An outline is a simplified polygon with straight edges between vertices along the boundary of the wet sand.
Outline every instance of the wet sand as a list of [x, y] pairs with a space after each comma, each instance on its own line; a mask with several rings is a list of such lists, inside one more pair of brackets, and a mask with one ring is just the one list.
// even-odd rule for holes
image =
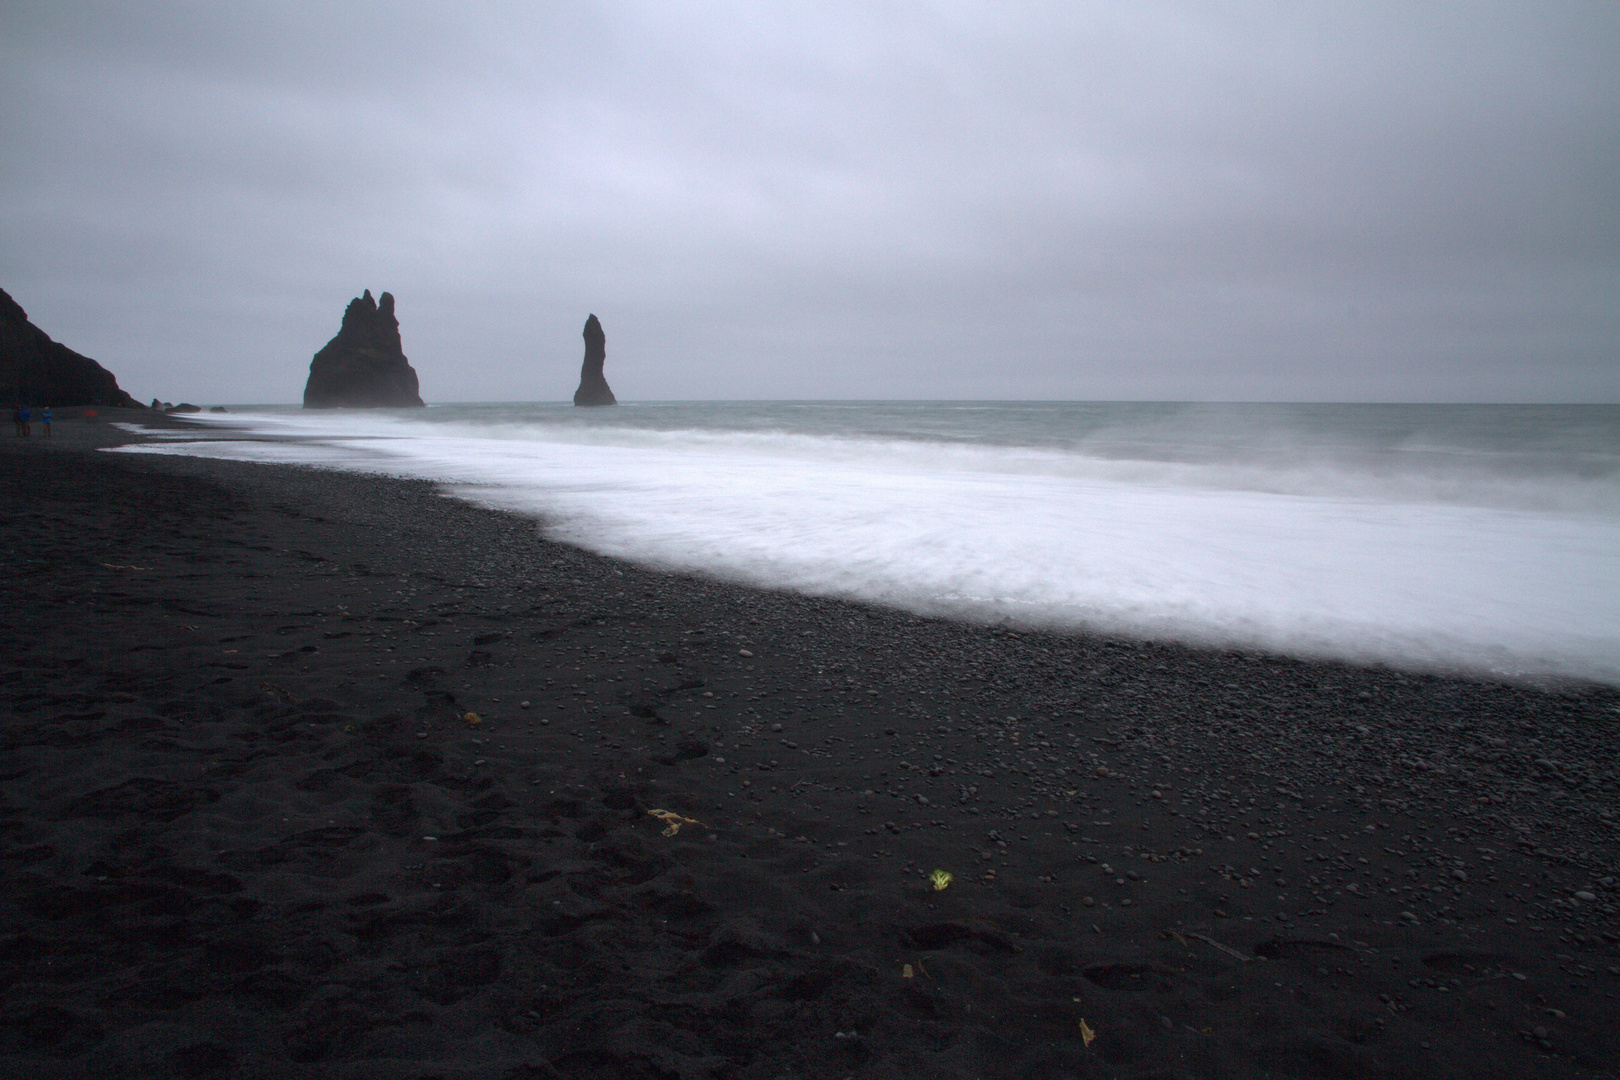
[[63, 409], [54, 441], [6, 439], [0, 671], [0, 1061], [7, 1075], [243, 1077], [1483, 1077], [1618, 1077], [1620, 694], [1603, 687], [1540, 688], [1160, 644], [980, 627], [646, 570], [546, 541], [533, 522], [446, 499], [432, 485], [279, 466], [94, 453], [129, 436]]

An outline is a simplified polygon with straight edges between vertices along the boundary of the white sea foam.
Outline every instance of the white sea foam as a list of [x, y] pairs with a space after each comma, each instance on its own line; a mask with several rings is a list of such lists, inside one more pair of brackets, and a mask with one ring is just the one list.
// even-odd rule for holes
[[440, 480], [462, 498], [536, 517], [550, 535], [605, 554], [768, 586], [871, 600], [915, 610], [1435, 668], [1620, 679], [1620, 523], [1613, 471], [1579, 461], [1536, 472], [1516, 450], [1509, 468], [1478, 448], [1403, 446], [1395, 457], [1322, 438], [1281, 446], [1276, 430], [1199, 444], [1137, 428], [1041, 445], [940, 437], [939, 422], [922, 438], [891, 423], [828, 429], [827, 422], [731, 425], [647, 422], [628, 411], [590, 416], [508, 407], [499, 415], [278, 413], [216, 419], [193, 435], [120, 449], [321, 465]]

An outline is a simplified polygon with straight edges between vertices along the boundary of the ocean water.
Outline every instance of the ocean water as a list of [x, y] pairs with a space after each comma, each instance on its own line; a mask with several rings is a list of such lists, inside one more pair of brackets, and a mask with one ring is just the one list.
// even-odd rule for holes
[[437, 480], [454, 496], [532, 517], [547, 535], [606, 555], [758, 585], [876, 602], [922, 613], [1381, 663], [1412, 669], [1620, 681], [1620, 407], [952, 402], [637, 403], [596, 410], [551, 403], [446, 405], [406, 411], [313, 411], [269, 406], [204, 417], [182, 434], [156, 430], [119, 452], [183, 454], [312, 465]]

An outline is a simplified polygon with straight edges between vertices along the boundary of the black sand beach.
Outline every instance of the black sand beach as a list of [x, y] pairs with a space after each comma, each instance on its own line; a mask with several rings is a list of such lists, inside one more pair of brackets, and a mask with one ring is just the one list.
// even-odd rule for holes
[[33, 1077], [587, 1078], [1620, 1077], [1619, 694], [1609, 687], [1537, 688], [1166, 645], [977, 627], [643, 570], [543, 540], [534, 523], [446, 499], [430, 485], [273, 466], [91, 452], [126, 435], [62, 410], [54, 441], [5, 439], [0, 700], [0, 1072]]

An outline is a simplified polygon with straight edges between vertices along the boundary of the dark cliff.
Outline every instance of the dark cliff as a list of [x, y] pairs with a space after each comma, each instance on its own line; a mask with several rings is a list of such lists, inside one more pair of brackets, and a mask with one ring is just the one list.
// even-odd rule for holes
[[585, 353], [581, 374], [581, 380], [573, 399], [576, 406], [596, 406], [617, 405], [616, 400], [603, 374], [605, 358], [605, 335], [595, 314], [590, 314], [584, 328]]
[[304, 408], [361, 407], [423, 407], [417, 375], [404, 354], [392, 295], [384, 291], [376, 302], [367, 289], [362, 297], [352, 300], [345, 312], [339, 333], [313, 357], [303, 399]]
[[95, 361], [56, 342], [29, 321], [24, 309], [4, 290], [0, 290], [0, 403], [63, 407], [85, 405], [137, 408], [143, 407], [118, 387], [115, 376]]

